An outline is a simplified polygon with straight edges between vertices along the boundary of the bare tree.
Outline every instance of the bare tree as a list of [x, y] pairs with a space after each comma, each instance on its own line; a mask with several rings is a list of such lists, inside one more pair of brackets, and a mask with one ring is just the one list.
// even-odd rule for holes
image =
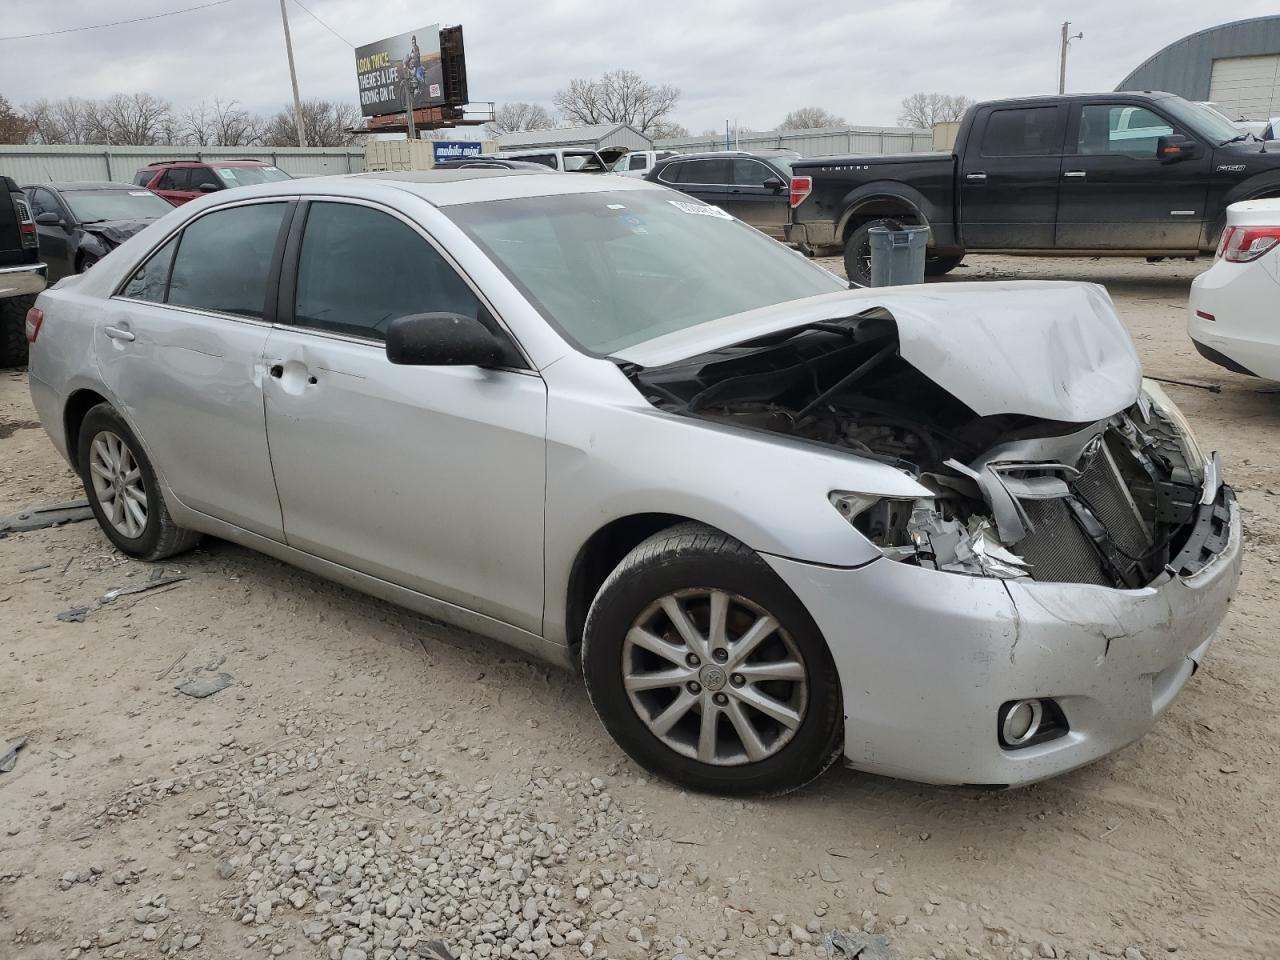
[[645, 134], [654, 139], [666, 139], [685, 138], [691, 136], [690, 131], [682, 125], [674, 122], [660, 120], [651, 125]]
[[[309, 146], [345, 146], [360, 142], [361, 134], [350, 132], [360, 122], [360, 111], [354, 105], [323, 100], [304, 100], [301, 105], [304, 135]], [[288, 107], [266, 121], [262, 134], [261, 141], [265, 146], [298, 146], [293, 107]]]
[[214, 145], [217, 141], [211, 109], [205, 101], [201, 101], [198, 105], [192, 107], [180, 115], [178, 119], [180, 125], [182, 141], [191, 145], [202, 146]]
[[847, 120], [821, 107], [812, 106], [799, 108], [791, 111], [783, 119], [776, 129], [783, 130], [793, 130], [843, 126], [847, 125]]
[[965, 111], [976, 102], [967, 96], [917, 92], [903, 99], [898, 118], [899, 123], [905, 126], [929, 129], [936, 123], [960, 120]]
[[679, 89], [670, 84], [656, 85], [646, 82], [634, 71], [619, 69], [604, 73], [599, 79], [572, 79], [568, 87], [555, 93], [555, 104], [561, 115], [572, 122], [581, 124], [626, 123], [643, 133], [668, 117], [675, 107], [680, 95]]
[[35, 129], [33, 138], [37, 143], [50, 144], [82, 144], [94, 142], [94, 132], [99, 126], [97, 117], [98, 105], [96, 101], [73, 97], [69, 97], [59, 100], [41, 99], [25, 105], [22, 110]]
[[550, 112], [542, 105], [524, 102], [510, 102], [495, 109], [494, 120], [487, 124], [490, 135], [495, 137], [502, 134], [522, 131], [548, 129], [553, 126], [554, 121]]
[[0, 95], [0, 143], [11, 144], [26, 144], [34, 131], [34, 123], [21, 113], [15, 110], [6, 98]]
[[100, 103], [95, 117], [90, 121], [90, 132], [96, 142], [117, 145], [149, 145], [173, 142], [178, 136], [178, 128], [172, 106], [167, 102], [144, 91], [131, 94], [113, 94]]

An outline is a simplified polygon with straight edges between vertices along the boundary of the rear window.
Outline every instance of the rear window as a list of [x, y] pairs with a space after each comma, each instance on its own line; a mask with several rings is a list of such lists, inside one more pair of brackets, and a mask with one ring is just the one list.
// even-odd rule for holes
[[155, 176], [154, 171], [149, 169], [140, 171], [135, 175], [134, 184], [140, 186], [147, 186]]
[[671, 181], [683, 184], [726, 185], [732, 182], [731, 160], [727, 158], [691, 160], [682, 163], [678, 181]]
[[1061, 149], [1060, 109], [1056, 106], [1020, 108], [993, 111], [988, 118], [983, 138], [981, 152], [984, 157], [1045, 156], [1058, 154]]

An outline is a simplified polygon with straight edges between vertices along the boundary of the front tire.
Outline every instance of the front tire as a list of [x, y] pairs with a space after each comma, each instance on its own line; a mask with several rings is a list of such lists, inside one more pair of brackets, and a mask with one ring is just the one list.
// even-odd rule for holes
[[801, 602], [753, 550], [731, 537], [700, 524], [683, 524], [654, 535], [631, 551], [605, 581], [588, 612], [581, 658], [589, 696], [604, 726], [629, 756], [655, 775], [690, 789], [725, 795], [781, 794], [799, 788], [823, 773], [841, 753], [843, 713], [839, 679], [824, 639]]
[[198, 542], [200, 534], [175, 525], [167, 510], [154, 469], [127, 423], [109, 404], [101, 403], [90, 409], [83, 420], [77, 439], [77, 465], [89, 503], [103, 531], [116, 547], [130, 556], [147, 561], [160, 560], [189, 549]]

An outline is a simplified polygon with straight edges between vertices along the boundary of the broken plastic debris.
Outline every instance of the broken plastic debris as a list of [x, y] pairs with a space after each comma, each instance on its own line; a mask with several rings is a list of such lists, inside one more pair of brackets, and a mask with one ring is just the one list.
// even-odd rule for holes
[[885, 936], [868, 934], [856, 930], [847, 932], [833, 932], [827, 935], [824, 940], [828, 956], [832, 958], [844, 957], [848, 960], [897, 960], [898, 955]]
[[73, 501], [31, 508], [0, 518], [0, 533], [26, 532], [59, 525], [63, 523], [85, 521], [93, 518], [93, 514], [87, 500], [82, 499]]
[[23, 736], [6, 748], [3, 753], [0, 753], [0, 773], [6, 773], [11, 771], [16, 764], [17, 754], [28, 742], [28, 737]]
[[109, 603], [123, 596], [139, 593], [167, 586], [176, 583], [188, 580], [186, 575], [174, 575], [148, 581], [144, 583], [129, 587], [116, 588], [105, 593], [101, 598], [100, 603]]
[[63, 622], [74, 623], [84, 623], [89, 612], [89, 607], [74, 607], [56, 614], [56, 619]]
[[971, 518], [968, 527], [953, 519], [945, 519], [926, 502], [918, 501], [913, 510], [908, 528], [917, 547], [925, 547], [933, 554], [935, 567], [940, 570], [1003, 578], [1029, 577], [1028, 564], [1001, 544], [996, 538], [990, 521], [976, 517]]
[[232, 677], [226, 673], [202, 674], [177, 685], [175, 689], [184, 694], [196, 698], [206, 698], [230, 686], [232, 682]]

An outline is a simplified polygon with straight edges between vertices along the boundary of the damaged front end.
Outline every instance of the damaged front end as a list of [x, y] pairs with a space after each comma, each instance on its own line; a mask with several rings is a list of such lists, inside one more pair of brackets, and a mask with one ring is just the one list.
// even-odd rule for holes
[[[1136, 383], [1121, 406], [1105, 417], [1085, 423], [1021, 412], [1007, 382], [1003, 400], [984, 378], [1001, 377], [1000, 366], [970, 350], [935, 351], [931, 361], [916, 346], [914, 358], [935, 375], [929, 376], [905, 356], [907, 340], [891, 307], [881, 305], [840, 319], [816, 321], [659, 367], [623, 369], [652, 404], [669, 411], [840, 448], [856, 456], [891, 464], [921, 482], [934, 496], [907, 500], [885, 498], [864, 490], [832, 490], [831, 503], [854, 527], [893, 561], [973, 576], [1084, 584], [1130, 589], [1148, 586], [1170, 575], [1192, 575], [1225, 548], [1230, 528], [1232, 491], [1222, 483], [1216, 458], [1205, 460], [1183, 417], [1155, 383]], [[1063, 395], [1070, 395], [1069, 370], [1047, 368]], [[1053, 412], [1042, 396], [1024, 409]], [[1086, 408], [1074, 400], [1059, 407], [1066, 415]], [[1009, 378], [1027, 380], [1027, 369], [1010, 369]]]

